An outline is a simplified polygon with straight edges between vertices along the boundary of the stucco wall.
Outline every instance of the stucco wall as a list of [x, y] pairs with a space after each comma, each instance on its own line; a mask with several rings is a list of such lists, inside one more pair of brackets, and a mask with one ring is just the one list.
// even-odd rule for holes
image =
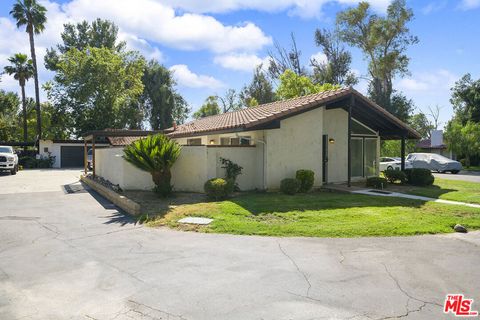
[[294, 178], [296, 170], [301, 169], [306, 169], [313, 170], [315, 174], [315, 181], [314, 186], [321, 186], [322, 182], [322, 152], [323, 116], [324, 108], [318, 108], [281, 121], [280, 129], [264, 130], [266, 143], [267, 183], [267, 189], [278, 189], [280, 185], [280, 181], [285, 178]]
[[348, 161], [347, 157], [348, 153], [348, 112], [342, 109], [331, 109], [329, 110], [325, 110], [323, 124], [324, 126], [323, 130], [324, 134], [327, 134], [329, 139], [334, 139], [335, 143], [329, 143], [328, 148], [328, 182], [330, 183], [343, 182], [348, 180]]
[[183, 146], [179, 157], [172, 168], [172, 183], [176, 191], [180, 191], [203, 192], [203, 186], [207, 178], [207, 151], [205, 146]]

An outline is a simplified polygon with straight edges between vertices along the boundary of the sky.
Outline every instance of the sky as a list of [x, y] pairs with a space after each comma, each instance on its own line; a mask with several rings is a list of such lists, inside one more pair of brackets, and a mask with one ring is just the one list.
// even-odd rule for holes
[[[320, 58], [324, 55], [314, 42], [314, 33], [317, 28], [333, 29], [337, 12], [356, 5], [359, 1], [351, 0], [123, 0], [39, 0], [48, 10], [47, 16], [48, 20], [45, 31], [36, 38], [37, 55], [41, 85], [52, 79], [53, 74], [43, 67], [43, 57], [47, 49], [61, 42], [60, 36], [64, 23], [86, 20], [91, 21], [98, 17], [111, 20], [119, 26], [120, 39], [126, 41], [129, 49], [140, 51], [147, 59], [156, 59], [174, 72], [178, 91], [185, 97], [193, 111], [199, 108], [204, 100], [211, 94], [223, 95], [229, 87], [238, 90], [251, 81], [254, 67], [265, 61], [275, 41], [286, 47], [290, 47], [290, 33], [294, 32], [305, 66], [313, 55]], [[453, 110], [449, 101], [453, 84], [466, 73], [471, 73], [475, 79], [480, 77], [480, 18], [480, 0], [407, 0], [407, 5], [414, 10], [415, 18], [409, 25], [412, 34], [417, 36], [421, 42], [408, 48], [410, 76], [395, 79], [394, 88], [413, 100], [418, 112], [429, 113], [429, 107], [441, 106], [441, 127], [452, 117]], [[0, 0], [0, 71], [7, 63], [7, 58], [17, 52], [30, 53], [28, 37], [24, 29], [17, 29], [9, 13], [15, 0]], [[367, 76], [367, 64], [361, 51], [355, 48], [348, 48], [352, 54], [352, 69], [363, 78]], [[18, 83], [10, 76], [2, 75], [0, 89], [19, 92]], [[390, 0], [370, 0], [373, 10], [378, 14], [384, 14]], [[355, 88], [366, 94], [367, 82], [363, 79]], [[33, 79], [27, 83], [27, 95], [34, 97]], [[41, 101], [47, 100], [45, 92], [41, 91]]]

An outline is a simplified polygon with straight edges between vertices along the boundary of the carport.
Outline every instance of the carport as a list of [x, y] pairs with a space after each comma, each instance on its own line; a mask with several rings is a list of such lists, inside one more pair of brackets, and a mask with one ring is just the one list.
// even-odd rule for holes
[[88, 147], [91, 146], [92, 152], [92, 173], [94, 178], [96, 175], [95, 149], [98, 147], [98, 141], [102, 141], [106, 140], [110, 143], [107, 145], [103, 143], [102, 147], [112, 146], [112, 141], [124, 140], [132, 142], [140, 138], [148, 136], [153, 134], [162, 133], [162, 131], [131, 130], [123, 129], [107, 129], [103, 130], [99, 130], [87, 132], [83, 137], [84, 149], [84, 170], [85, 176], [88, 172], [88, 164], [87, 157]]

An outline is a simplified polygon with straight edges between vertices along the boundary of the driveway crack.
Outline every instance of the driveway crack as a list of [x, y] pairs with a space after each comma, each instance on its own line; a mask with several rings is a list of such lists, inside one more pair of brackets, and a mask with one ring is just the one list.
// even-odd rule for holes
[[304, 279], [307, 285], [306, 295], [305, 296], [310, 299], [309, 294], [310, 290], [312, 286], [308, 277], [300, 268], [293, 258], [284, 250], [279, 241], [278, 243], [277, 241], [279, 249], [285, 257], [287, 257], [295, 267], [298, 273], [302, 274], [301, 275]]

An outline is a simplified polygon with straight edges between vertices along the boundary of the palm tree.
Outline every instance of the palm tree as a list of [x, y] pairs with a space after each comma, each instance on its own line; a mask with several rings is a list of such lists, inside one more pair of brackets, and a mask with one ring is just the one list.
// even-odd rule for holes
[[162, 196], [166, 196], [170, 194], [172, 190], [171, 181], [171, 168], [179, 156], [181, 149], [180, 145], [163, 134], [157, 134], [135, 141], [124, 149], [124, 159], [138, 168], [148, 172], [152, 175], [152, 179], [156, 186], [154, 190]]
[[34, 74], [36, 107], [37, 125], [37, 131], [38, 139], [41, 139], [41, 123], [40, 102], [39, 89], [38, 72], [35, 49], [34, 34], [39, 34], [43, 32], [47, 20], [46, 15], [46, 9], [43, 5], [38, 4], [36, 0], [17, 0], [10, 13], [17, 22], [17, 28], [24, 26], [26, 26], [26, 31], [29, 35], [32, 63], [33, 61]]
[[11, 65], [4, 67], [5, 72], [10, 75], [13, 75], [15, 80], [18, 80], [19, 84], [21, 88], [22, 100], [23, 122], [23, 130], [24, 142], [27, 142], [27, 110], [26, 105], [25, 86], [26, 82], [34, 75], [34, 69], [33, 64], [26, 54], [18, 53], [8, 59]]

